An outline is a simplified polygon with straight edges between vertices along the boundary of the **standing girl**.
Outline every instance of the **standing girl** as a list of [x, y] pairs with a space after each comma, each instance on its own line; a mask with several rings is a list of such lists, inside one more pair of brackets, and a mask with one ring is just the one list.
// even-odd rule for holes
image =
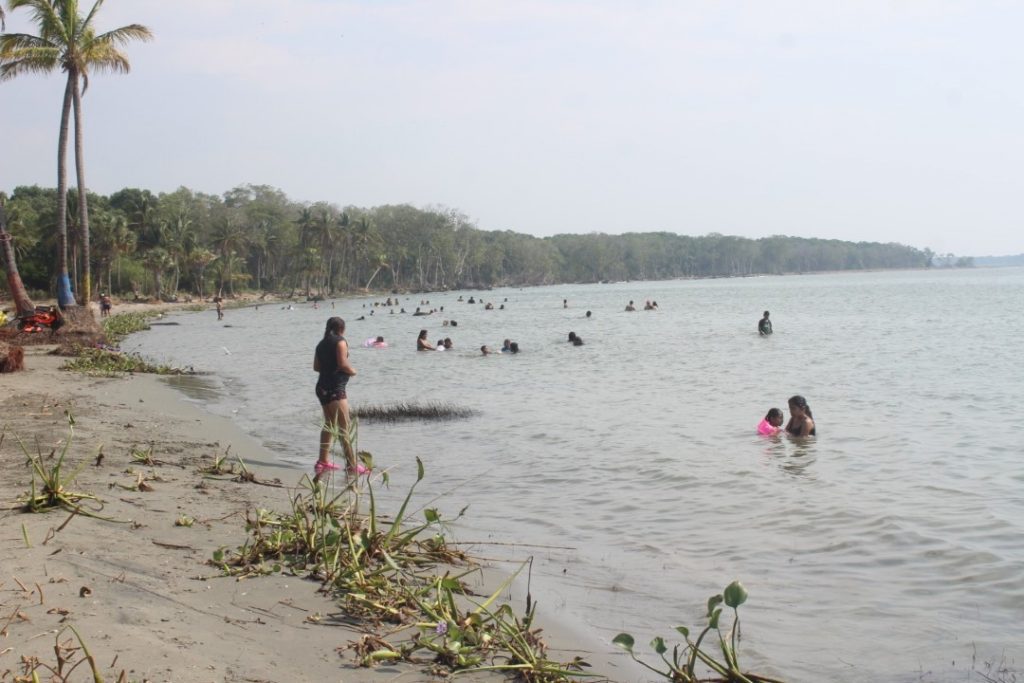
[[[344, 337], [345, 323], [341, 317], [332, 317], [327, 320], [324, 337], [316, 346], [313, 368], [319, 375], [315, 391], [323, 410], [324, 424], [321, 432], [319, 457], [315, 466], [316, 482], [327, 472], [340, 468], [328, 459], [333, 432], [346, 433], [350, 420], [346, 388], [350, 377], [356, 375], [356, 370], [350, 365], [348, 344]], [[346, 437], [341, 437], [349, 474], [362, 474], [366, 469], [358, 464], [352, 445]]]

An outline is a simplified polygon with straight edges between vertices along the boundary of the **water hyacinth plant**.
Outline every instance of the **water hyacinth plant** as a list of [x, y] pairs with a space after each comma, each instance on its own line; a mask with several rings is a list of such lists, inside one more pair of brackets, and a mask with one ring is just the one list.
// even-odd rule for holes
[[[622, 632], [611, 641], [626, 651], [633, 660], [672, 683], [699, 683], [697, 681], [735, 683], [782, 683], [777, 680], [760, 675], [742, 672], [738, 661], [737, 646], [740, 635], [738, 609], [746, 600], [749, 594], [739, 581], [733, 581], [721, 593], [709, 597], [707, 605], [707, 625], [693, 641], [690, 636], [690, 630], [684, 626], [676, 626], [676, 631], [682, 635], [686, 646], [675, 645], [672, 650], [671, 658], [667, 657], [668, 647], [664, 639], [658, 636], [649, 644], [668, 669], [657, 668], [638, 658], [634, 651], [635, 641], [632, 635]], [[721, 661], [707, 651], [704, 640], [711, 631], [715, 633], [722, 656]], [[721, 631], [720, 622], [723, 604], [733, 610], [733, 624], [726, 634]], [[698, 662], [713, 673], [713, 678], [700, 678], [697, 671]]]
[[445, 539], [446, 524], [464, 515], [465, 507], [449, 521], [436, 509], [428, 508], [415, 515], [409, 509], [416, 487], [426, 476], [422, 461], [416, 458], [416, 477], [393, 517], [379, 512], [375, 489], [390, 482], [388, 470], [374, 472], [373, 456], [356, 448], [358, 425], [354, 419], [338, 440], [347, 440], [369, 474], [348, 477], [340, 490], [332, 492], [327, 481], [302, 480], [302, 489], [291, 501], [291, 510], [281, 513], [260, 509], [247, 513], [248, 539], [236, 550], [215, 551], [212, 563], [229, 575], [255, 575], [286, 570], [321, 580], [323, 589], [336, 595], [348, 615], [376, 625], [385, 622], [414, 628], [415, 636], [395, 644], [370, 633], [350, 645], [363, 667], [398, 660], [417, 662], [426, 654], [435, 672], [443, 674], [471, 670], [491, 669], [513, 673], [521, 680], [541, 682], [562, 681], [581, 675], [586, 663], [578, 657], [565, 665], [549, 659], [538, 629], [532, 628], [536, 603], [519, 619], [508, 604], [495, 604], [519, 572], [514, 574], [483, 602], [477, 602], [463, 581], [468, 574], [477, 570], [465, 554], [450, 547]]

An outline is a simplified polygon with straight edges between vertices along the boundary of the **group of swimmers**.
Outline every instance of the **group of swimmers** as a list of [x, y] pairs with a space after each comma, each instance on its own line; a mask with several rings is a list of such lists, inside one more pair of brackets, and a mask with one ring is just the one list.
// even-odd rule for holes
[[[658, 305], [656, 301], [646, 300], [643, 309], [649, 311], [658, 309]], [[635, 305], [633, 300], [630, 300], [625, 309], [626, 312], [635, 312], [637, 309]]]
[[780, 408], [771, 408], [766, 415], [758, 425], [757, 430], [760, 435], [773, 436], [783, 431], [790, 436], [799, 437], [816, 436], [816, 428], [811, 409], [803, 395], [794, 395], [789, 399], [788, 404], [790, 412], [790, 419], [783, 429], [784, 414]]

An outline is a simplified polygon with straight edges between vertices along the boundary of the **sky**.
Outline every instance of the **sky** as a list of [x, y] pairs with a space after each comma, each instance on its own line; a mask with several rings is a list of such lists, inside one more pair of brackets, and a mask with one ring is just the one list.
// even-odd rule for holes
[[[155, 32], [153, 42], [129, 44], [130, 75], [94, 74], [84, 100], [87, 186], [105, 195], [127, 186], [167, 193], [181, 186], [218, 195], [245, 182], [279, 187], [293, 200], [368, 207], [400, 203], [457, 208], [483, 228], [535, 234], [659, 231], [698, 235], [715, 232], [756, 238], [775, 234], [859, 241], [896, 242], [956, 255], [1002, 255], [1024, 253], [1024, 42], [1024, 3], [1006, 1], [675, 0], [671, 1], [407, 0], [106, 0], [95, 20], [101, 31], [138, 22]], [[61, 75], [23, 76], [0, 84], [0, 190], [20, 185], [56, 186], [56, 145], [64, 80]], [[8, 14], [7, 32], [31, 30], [21, 11]]]

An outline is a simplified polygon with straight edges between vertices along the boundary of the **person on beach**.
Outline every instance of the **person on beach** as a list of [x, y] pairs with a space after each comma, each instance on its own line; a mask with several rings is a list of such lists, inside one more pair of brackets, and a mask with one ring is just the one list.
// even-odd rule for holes
[[800, 395], [793, 395], [788, 402], [791, 417], [785, 428], [786, 433], [792, 436], [799, 437], [816, 436], [816, 429], [811, 410], [805, 398]]
[[417, 344], [416, 348], [419, 351], [435, 350], [435, 347], [430, 344], [427, 338], [427, 329], [422, 329], [419, 333], [417, 340]]
[[[349, 360], [349, 346], [344, 336], [345, 322], [341, 317], [332, 317], [327, 320], [324, 336], [316, 347], [313, 368], [319, 375], [315, 391], [323, 410], [324, 425], [321, 431], [319, 457], [315, 466], [316, 482], [327, 472], [339, 469], [328, 457], [334, 431], [345, 434], [350, 422], [347, 386], [349, 379], [357, 374]], [[348, 474], [363, 474], [367, 470], [357, 462], [354, 450], [348, 439], [342, 436], [342, 444], [345, 455]]]
[[771, 408], [756, 428], [759, 435], [774, 436], [780, 432], [784, 419], [781, 409], [775, 408]]
[[760, 336], [768, 336], [773, 333], [771, 321], [769, 319], [770, 311], [764, 311], [762, 319], [759, 320], [758, 325], [758, 331]]

